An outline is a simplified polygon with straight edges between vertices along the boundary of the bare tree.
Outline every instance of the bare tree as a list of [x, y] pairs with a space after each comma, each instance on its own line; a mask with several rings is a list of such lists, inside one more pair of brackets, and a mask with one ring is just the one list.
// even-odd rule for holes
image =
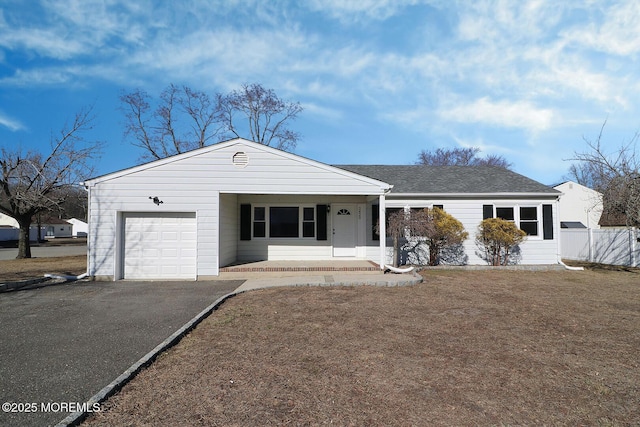
[[[392, 238], [392, 243], [394, 251], [393, 260], [393, 266], [398, 268], [400, 261], [400, 255], [401, 243], [403, 239], [407, 239], [413, 236], [425, 236], [434, 232], [434, 222], [429, 220], [427, 210], [412, 210], [398, 209], [388, 211], [386, 229], [387, 235]], [[380, 226], [379, 221], [376, 225], [376, 232], [379, 234]]]
[[569, 175], [579, 183], [600, 192], [603, 196], [603, 215], [609, 215], [614, 217], [623, 218], [627, 226], [640, 226], [640, 162], [636, 154], [636, 144], [640, 136], [637, 132], [631, 139], [612, 152], [607, 152], [602, 142], [604, 129], [606, 125], [606, 120], [601, 127], [598, 136], [594, 141], [583, 138], [588, 148], [585, 152], [575, 153], [573, 160], [578, 162], [570, 166]]
[[290, 102], [280, 99], [272, 89], [266, 89], [260, 84], [255, 83], [251, 84], [243, 84], [240, 90], [233, 91], [223, 98], [222, 106], [224, 123], [228, 130], [237, 137], [247, 134], [250, 140], [286, 151], [293, 151], [300, 137], [299, 133], [293, 131], [288, 128], [288, 124], [296, 118], [303, 108], [299, 102]]
[[65, 125], [57, 136], [51, 136], [51, 150], [46, 154], [34, 151], [23, 152], [19, 149], [8, 149], [2, 148], [0, 162], [0, 212], [13, 217], [19, 224], [19, 235], [18, 258], [31, 258], [31, 251], [29, 236], [29, 229], [35, 216], [40, 213], [58, 211], [70, 193], [65, 190], [92, 174], [91, 161], [100, 151], [102, 144], [98, 142], [87, 142], [81, 134], [92, 128], [93, 117], [91, 107], [78, 113], [70, 125]]
[[120, 98], [126, 119], [125, 130], [125, 137], [129, 136], [133, 138], [132, 144], [143, 149], [142, 159], [147, 160], [156, 160], [208, 145], [219, 140], [223, 130], [223, 126], [220, 121], [221, 113], [220, 96], [216, 95], [213, 99], [204, 92], [195, 91], [185, 86], [181, 88], [171, 84], [160, 94], [158, 107], [153, 110], [150, 104], [151, 98], [146, 92], [139, 90], [122, 94]]
[[419, 155], [417, 164], [421, 165], [438, 166], [491, 166], [500, 167], [506, 169], [511, 169], [512, 165], [504, 157], [497, 155], [489, 155], [485, 157], [477, 157], [481, 150], [476, 147], [460, 148], [447, 149], [439, 148], [434, 151], [423, 150]]
[[280, 100], [273, 90], [255, 84], [243, 85], [241, 90], [233, 91], [226, 95], [216, 94], [212, 96], [206, 93], [194, 90], [186, 86], [169, 85], [161, 94], [157, 102], [157, 107], [152, 107], [153, 99], [149, 94], [141, 90], [136, 90], [130, 93], [123, 93], [120, 97], [126, 120], [124, 138], [132, 138], [132, 144], [143, 149], [142, 160], [156, 160], [212, 144], [233, 137], [243, 137], [259, 143], [290, 151], [294, 149], [300, 136], [288, 128], [288, 124], [295, 119], [302, 110], [301, 104]]

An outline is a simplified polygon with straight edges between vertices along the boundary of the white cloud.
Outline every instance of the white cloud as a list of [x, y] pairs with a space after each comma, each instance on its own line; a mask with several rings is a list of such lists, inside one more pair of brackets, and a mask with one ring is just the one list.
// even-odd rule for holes
[[305, 115], [316, 116], [314, 117], [320, 118], [324, 121], [336, 122], [341, 121], [344, 117], [343, 112], [337, 109], [333, 108], [326, 107], [315, 103], [303, 103], [303, 106]]
[[638, 28], [640, 28], [640, 3], [636, 0], [627, 0], [613, 3], [609, 8], [598, 10], [602, 15], [602, 23], [589, 20], [587, 25], [574, 27], [561, 33], [567, 43], [593, 49], [610, 54], [624, 56], [637, 54], [640, 50], [640, 37], [638, 37]]
[[485, 97], [469, 103], [458, 102], [455, 106], [442, 108], [438, 113], [440, 117], [447, 120], [460, 123], [476, 123], [507, 128], [515, 128], [524, 129], [533, 132], [543, 131], [549, 129], [552, 125], [554, 113], [551, 109], [545, 108], [538, 108], [527, 101], [511, 101], [507, 100], [497, 101], [492, 101]]
[[0, 126], [7, 127], [10, 131], [14, 132], [22, 130], [25, 130], [26, 128], [19, 120], [11, 118], [2, 112], [0, 112]]
[[312, 10], [324, 12], [333, 18], [343, 22], [358, 21], [364, 17], [377, 20], [385, 20], [397, 13], [401, 8], [425, 2], [420, 0], [309, 0], [306, 5]]

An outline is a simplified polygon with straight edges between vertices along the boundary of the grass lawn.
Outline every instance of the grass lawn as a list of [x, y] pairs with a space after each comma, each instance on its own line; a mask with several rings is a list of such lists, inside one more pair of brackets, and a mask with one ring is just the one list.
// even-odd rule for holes
[[636, 271], [533, 272], [432, 270], [424, 273], [425, 283], [413, 287], [397, 288], [354, 287], [286, 288], [250, 292], [234, 297], [103, 405], [103, 411], [85, 421], [87, 425], [203, 425], [239, 426], [291, 425], [390, 426], [429, 425], [587, 425], [618, 426], [637, 425], [640, 421], [640, 273]]
[[87, 255], [79, 255], [77, 256], [50, 257], [4, 260], [0, 261], [0, 283], [11, 281], [17, 281], [41, 277], [45, 274], [49, 273], [56, 274], [63, 274], [78, 275], [87, 271]]

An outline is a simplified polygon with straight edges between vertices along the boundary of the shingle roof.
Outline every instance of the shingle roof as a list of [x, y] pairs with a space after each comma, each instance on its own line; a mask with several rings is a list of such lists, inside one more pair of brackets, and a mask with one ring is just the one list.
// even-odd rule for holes
[[434, 166], [412, 165], [335, 165], [335, 167], [385, 182], [393, 185], [392, 194], [429, 194], [444, 193], [448, 194], [481, 193], [541, 193], [559, 196], [560, 192], [548, 186], [504, 168], [484, 166]]

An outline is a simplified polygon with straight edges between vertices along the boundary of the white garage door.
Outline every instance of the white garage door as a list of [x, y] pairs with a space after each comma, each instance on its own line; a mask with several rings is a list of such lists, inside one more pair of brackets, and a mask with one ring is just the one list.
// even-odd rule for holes
[[124, 222], [123, 275], [125, 279], [196, 279], [196, 220], [195, 213], [164, 213], [160, 215], [153, 213], [126, 213], [123, 218]]

